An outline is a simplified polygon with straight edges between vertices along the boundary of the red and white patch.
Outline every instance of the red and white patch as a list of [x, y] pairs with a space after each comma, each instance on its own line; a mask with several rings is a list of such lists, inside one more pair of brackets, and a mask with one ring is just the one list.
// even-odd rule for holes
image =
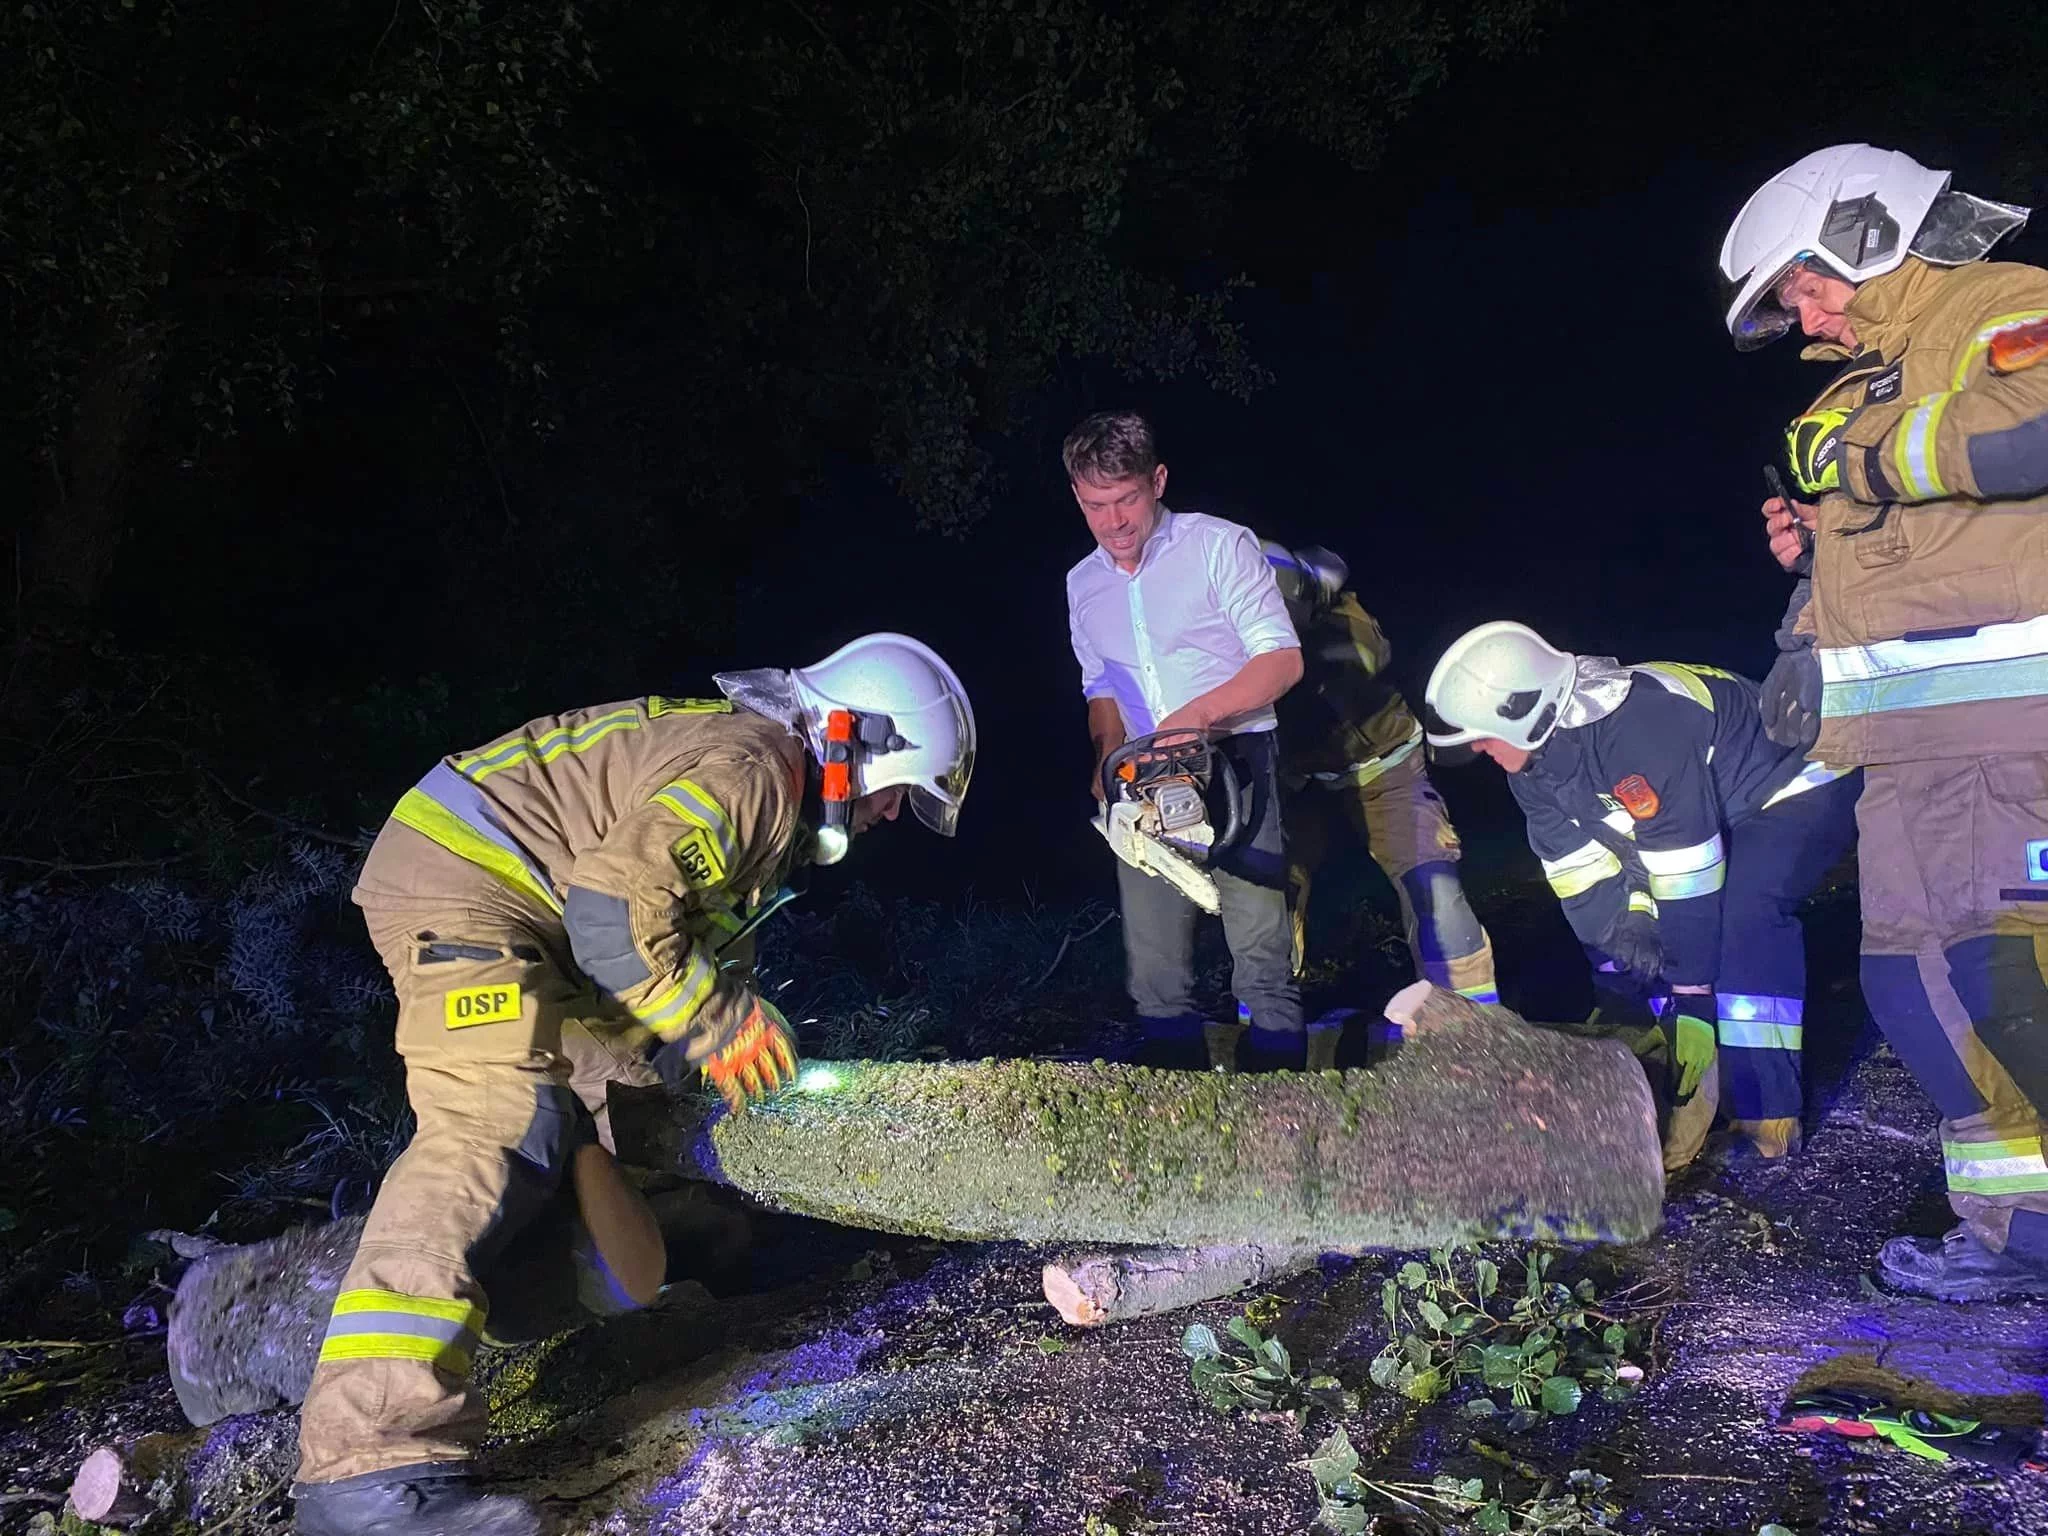
[[1613, 786], [1613, 792], [1623, 808], [1637, 821], [1647, 820], [1655, 816], [1661, 807], [1657, 793], [1642, 775], [1631, 775]]

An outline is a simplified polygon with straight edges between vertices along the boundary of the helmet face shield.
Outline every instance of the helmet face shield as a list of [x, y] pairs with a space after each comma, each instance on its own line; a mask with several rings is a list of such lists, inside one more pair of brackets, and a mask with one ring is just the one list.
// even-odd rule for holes
[[922, 824], [942, 836], [953, 837], [956, 833], [959, 814], [971, 778], [976, 752], [975, 727], [971, 712], [956, 707], [958, 754], [955, 764], [937, 777], [934, 787], [914, 783], [906, 786], [912, 810]]
[[1823, 277], [1844, 277], [1819, 251], [1799, 251], [1773, 271], [1768, 280], [1756, 285], [1749, 279], [1726, 285], [1729, 308], [1728, 328], [1737, 351], [1752, 351], [1767, 345], [1799, 327], [1797, 308], [1787, 304], [1788, 291], [1799, 274], [1810, 271]]

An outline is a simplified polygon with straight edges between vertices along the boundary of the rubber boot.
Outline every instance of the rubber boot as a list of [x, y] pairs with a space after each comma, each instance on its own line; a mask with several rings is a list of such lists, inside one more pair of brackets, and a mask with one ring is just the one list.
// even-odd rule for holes
[[324, 1483], [295, 1485], [295, 1528], [300, 1536], [538, 1536], [542, 1526], [535, 1510], [518, 1497], [480, 1493], [460, 1465], [420, 1465]]
[[1758, 1120], [1730, 1120], [1730, 1128], [1738, 1139], [1738, 1148], [1731, 1157], [1731, 1162], [1754, 1159], [1769, 1162], [1779, 1161], [1800, 1150], [1804, 1138], [1799, 1117], [1778, 1117]]
[[1306, 1070], [1312, 1072], [1336, 1070], [1338, 1050], [1342, 1034], [1342, 1025], [1333, 1026], [1309, 1027], [1306, 1032]]
[[1248, 1030], [1248, 1024], [1234, 1021], [1207, 1021], [1202, 1028], [1211, 1070], [1221, 1073], [1234, 1073], [1238, 1071], [1237, 1054], [1239, 1045]]

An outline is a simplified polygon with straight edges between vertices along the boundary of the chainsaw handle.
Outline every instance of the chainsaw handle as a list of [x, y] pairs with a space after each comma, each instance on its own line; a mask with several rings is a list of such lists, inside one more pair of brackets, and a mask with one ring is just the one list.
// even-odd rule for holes
[[1224, 802], [1222, 818], [1215, 830], [1212, 850], [1222, 852], [1234, 846], [1243, 821], [1241, 784], [1234, 765], [1227, 753], [1217, 749], [1212, 757]]
[[1213, 804], [1219, 791], [1223, 801], [1211, 848], [1219, 852], [1230, 847], [1243, 827], [1243, 785], [1233, 762], [1218, 746], [1227, 733], [1210, 730], [1179, 729], [1136, 736], [1112, 751], [1105, 759], [1100, 773], [1104, 805], [1112, 804], [1117, 798], [1117, 785], [1126, 766], [1147, 758], [1160, 760], [1168, 770], [1196, 775], [1204, 782], [1205, 800]]

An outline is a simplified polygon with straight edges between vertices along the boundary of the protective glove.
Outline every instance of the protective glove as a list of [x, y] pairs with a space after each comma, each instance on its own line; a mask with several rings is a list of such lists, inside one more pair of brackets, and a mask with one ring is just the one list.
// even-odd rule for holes
[[1839, 459], [1845, 431], [1857, 412], [1823, 409], [1796, 418], [1786, 429], [1787, 450], [1792, 479], [1801, 491], [1810, 496], [1842, 490]]
[[734, 1112], [742, 1112], [747, 1104], [795, 1081], [798, 1071], [798, 1058], [793, 1039], [781, 1014], [772, 1004], [758, 998], [744, 1021], [730, 1039], [704, 1061], [703, 1071]]
[[1716, 1010], [1711, 994], [1674, 993], [1672, 999], [1673, 1064], [1677, 1075], [1674, 1091], [1674, 1103], [1683, 1104], [1697, 1093], [1706, 1074], [1714, 1067], [1717, 1048]]
[[1622, 913], [1607, 930], [1598, 946], [1601, 951], [1625, 970], [1645, 982], [1652, 981], [1660, 974], [1662, 963], [1661, 940], [1657, 919], [1647, 912], [1629, 910]]
[[1808, 749], [1815, 743], [1819, 732], [1822, 679], [1819, 659], [1811, 648], [1781, 653], [1762, 683], [1758, 704], [1766, 736], [1776, 745], [1793, 749]]

